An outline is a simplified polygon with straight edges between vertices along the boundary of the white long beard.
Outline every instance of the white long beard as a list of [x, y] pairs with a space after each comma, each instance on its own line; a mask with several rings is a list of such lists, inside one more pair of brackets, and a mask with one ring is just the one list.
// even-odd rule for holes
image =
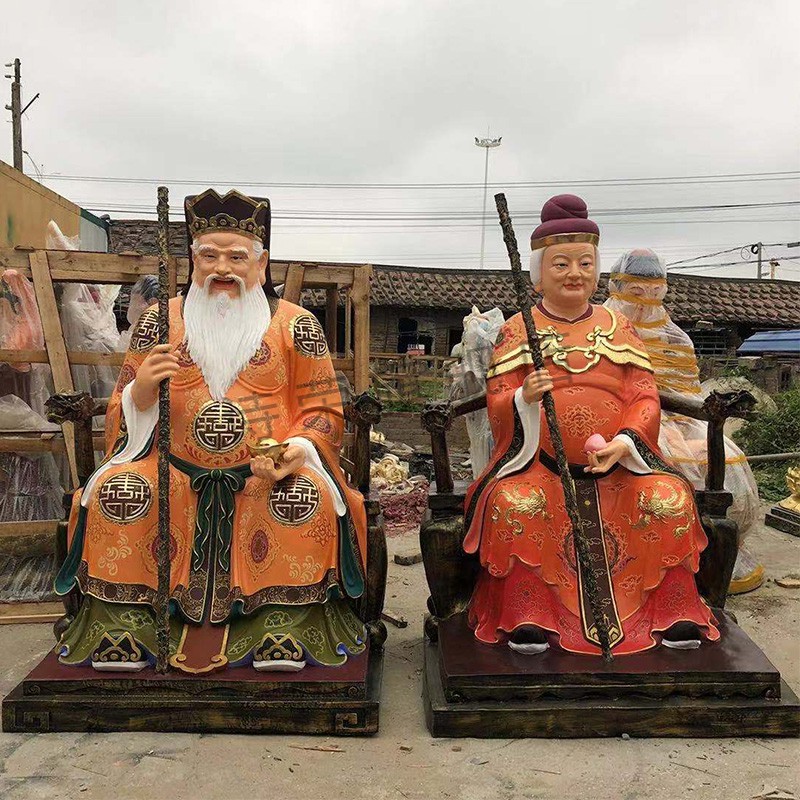
[[209, 292], [211, 278], [207, 279], [203, 288], [192, 282], [187, 294], [183, 310], [185, 330], [185, 338], [190, 356], [200, 369], [207, 384], [211, 397], [218, 401], [222, 400], [239, 375], [259, 348], [270, 322], [271, 316], [268, 300], [261, 286], [257, 285], [248, 291], [240, 278], [236, 277], [241, 293], [234, 299], [224, 292], [214, 293]]

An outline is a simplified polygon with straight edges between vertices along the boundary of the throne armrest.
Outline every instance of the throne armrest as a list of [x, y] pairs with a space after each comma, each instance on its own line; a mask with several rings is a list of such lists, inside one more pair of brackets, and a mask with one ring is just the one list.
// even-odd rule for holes
[[352, 459], [353, 469], [352, 476], [353, 482], [362, 494], [367, 497], [369, 493], [370, 475], [370, 435], [371, 427], [379, 423], [381, 418], [382, 406], [379, 400], [367, 391], [358, 395], [351, 397], [344, 403], [343, 408], [345, 419], [352, 424], [354, 433]]
[[[723, 430], [725, 422], [730, 417], [750, 419], [756, 400], [750, 392], [740, 390], [726, 393], [712, 392], [705, 400], [666, 392], [659, 392], [662, 410], [708, 422], [708, 465], [706, 491], [722, 491], [724, 483], [725, 459]], [[433, 458], [437, 494], [451, 494], [454, 487], [447, 444], [446, 434], [457, 417], [486, 407], [486, 393], [482, 392], [456, 401], [434, 401], [427, 404], [422, 412], [421, 423], [423, 428], [430, 433]]]
[[659, 392], [662, 410], [707, 422], [707, 454], [708, 465], [705, 488], [707, 492], [721, 492], [724, 487], [725, 463], [724, 436], [724, 426], [727, 418], [751, 419], [756, 402], [754, 395], [744, 390], [722, 393], [714, 391], [705, 399], [677, 395], [667, 392]]
[[94, 399], [86, 392], [77, 392], [73, 393], [56, 393], [46, 400], [47, 420], [57, 424], [74, 423], [76, 462], [79, 486], [83, 486], [94, 471], [95, 465], [92, 425], [93, 417], [106, 415], [109, 398]]

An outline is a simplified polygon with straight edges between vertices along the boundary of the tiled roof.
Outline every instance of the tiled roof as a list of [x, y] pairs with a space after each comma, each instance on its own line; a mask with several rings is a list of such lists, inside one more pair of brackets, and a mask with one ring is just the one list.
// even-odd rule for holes
[[[787, 328], [800, 326], [800, 282], [741, 278], [722, 278], [671, 274], [665, 303], [675, 321], [683, 324], [707, 319], [722, 324], [732, 323]], [[375, 266], [371, 291], [371, 306], [434, 307], [448, 309], [469, 309], [473, 303], [483, 310], [496, 306], [508, 312], [517, 306], [509, 271], [411, 268], [407, 267]], [[607, 296], [608, 275], [602, 275], [593, 302], [603, 302]]]
[[[665, 303], [675, 321], [684, 325], [706, 319], [719, 324], [738, 324], [782, 328], [800, 328], [800, 282], [738, 278], [707, 277], [671, 274]], [[484, 310], [498, 305], [506, 314], [516, 307], [509, 270], [473, 270], [374, 265], [371, 299], [372, 306], [467, 310], [474, 304]], [[111, 225], [111, 247], [114, 252], [129, 251], [151, 254], [156, 252], [156, 222], [149, 220], [114, 220]], [[174, 221], [171, 225], [170, 250], [179, 256], [186, 253], [185, 225]], [[324, 306], [324, 291], [304, 291], [303, 302], [308, 307]], [[603, 275], [593, 301], [601, 302], [607, 297], [607, 276]]]

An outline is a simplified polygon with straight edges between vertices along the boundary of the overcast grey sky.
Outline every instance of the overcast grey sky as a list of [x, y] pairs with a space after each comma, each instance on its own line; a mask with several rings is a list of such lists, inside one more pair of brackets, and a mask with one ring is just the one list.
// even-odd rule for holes
[[[2, 61], [23, 60], [23, 102], [42, 93], [24, 117], [24, 144], [50, 187], [97, 213], [139, 218], [155, 207], [155, 184], [167, 181], [176, 211], [184, 195], [200, 189], [180, 180], [267, 194], [273, 202], [273, 257], [478, 267], [484, 153], [473, 144], [474, 136], [503, 136], [502, 145], [491, 152], [489, 181], [506, 191], [519, 242], [525, 247], [544, 199], [568, 190], [584, 196], [602, 230], [601, 250], [606, 270], [625, 248], [651, 245], [670, 262], [753, 242], [780, 243], [800, 240], [800, 3], [795, 0], [711, 0], [423, 2], [251, 2], [44, 2], [3, 3]], [[758, 174], [745, 180], [599, 185], [588, 180]], [[505, 252], [493, 212], [490, 188], [486, 267], [506, 267]], [[800, 250], [772, 247], [767, 255], [797, 258], [780, 262], [777, 277], [800, 281]], [[395, 184], [352, 188], [279, 186], [275, 183]], [[58, 175], [144, 179], [137, 183], [58, 179]], [[685, 210], [650, 215], [608, 211], [676, 206]], [[754, 266], [716, 268], [706, 274], [755, 275]], [[683, 207], [757, 203], [774, 205], [710, 211]], [[9, 124], [0, 142], [0, 159], [12, 161]], [[739, 261], [738, 250], [700, 263]]]

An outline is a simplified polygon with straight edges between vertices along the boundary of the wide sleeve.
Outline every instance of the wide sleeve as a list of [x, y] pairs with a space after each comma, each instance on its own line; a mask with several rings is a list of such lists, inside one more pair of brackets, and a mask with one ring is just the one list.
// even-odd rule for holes
[[287, 442], [303, 447], [306, 453], [306, 466], [317, 472], [331, 490], [337, 512], [340, 516], [346, 514], [346, 503], [339, 483], [342, 479], [339, 457], [343, 439], [344, 423], [341, 395], [323, 329], [315, 317], [307, 312], [301, 311], [291, 319], [288, 332], [290, 340], [287, 344], [294, 378], [290, 404], [291, 422]]
[[495, 444], [489, 463], [467, 491], [464, 508], [466, 536], [464, 545], [467, 552], [476, 552], [480, 538], [480, 524], [483, 503], [492, 482], [504, 476], [522, 469], [532, 461], [538, 449], [541, 412], [540, 403], [528, 404], [522, 399], [521, 390], [525, 378], [533, 368], [531, 355], [520, 316], [518, 315], [506, 322], [499, 333], [487, 375], [487, 410]]
[[137, 408], [130, 394], [139, 368], [158, 340], [158, 325], [157, 310], [149, 309], [137, 323], [116, 384], [108, 403], [105, 428], [106, 454], [103, 462], [87, 481], [81, 500], [83, 506], [88, 506], [94, 487], [105, 472], [113, 466], [130, 462], [144, 456], [152, 447], [153, 437], [158, 418], [158, 403], [143, 411]]

